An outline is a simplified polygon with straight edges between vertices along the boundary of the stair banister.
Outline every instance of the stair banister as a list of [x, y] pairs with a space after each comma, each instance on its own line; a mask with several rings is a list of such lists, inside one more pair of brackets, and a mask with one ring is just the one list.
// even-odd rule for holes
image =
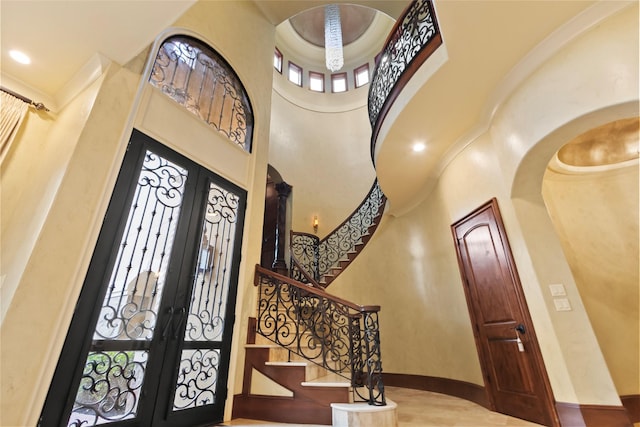
[[308, 233], [291, 231], [290, 232], [290, 276], [294, 279], [301, 282], [310, 284], [317, 288], [322, 288], [319, 284], [319, 277], [318, 262], [319, 254], [318, 252], [320, 239], [316, 236]]
[[382, 375], [378, 314], [380, 307], [376, 305], [359, 305], [332, 295], [321, 289], [316, 288], [256, 265], [254, 285], [259, 288], [258, 314], [256, 332], [271, 341], [306, 359], [350, 380], [354, 393], [354, 400], [364, 401], [371, 405], [382, 406], [386, 405]]
[[376, 180], [365, 198], [355, 210], [337, 227], [321, 240], [317, 236], [306, 233], [291, 231], [290, 245], [291, 261], [291, 276], [300, 281], [311, 284], [315, 287], [325, 287], [343, 271], [349, 263], [355, 259], [378, 226], [386, 200]]

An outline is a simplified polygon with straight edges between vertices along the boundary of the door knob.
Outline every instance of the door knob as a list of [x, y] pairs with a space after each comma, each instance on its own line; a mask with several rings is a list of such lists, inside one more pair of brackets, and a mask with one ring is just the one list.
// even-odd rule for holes
[[518, 324], [514, 329], [520, 333], [523, 334], [526, 332], [525, 326], [522, 324]]

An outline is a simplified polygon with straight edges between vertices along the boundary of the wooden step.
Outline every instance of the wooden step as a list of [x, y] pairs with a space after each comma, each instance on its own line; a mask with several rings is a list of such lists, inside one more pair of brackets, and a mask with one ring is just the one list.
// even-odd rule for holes
[[[339, 402], [348, 403], [351, 395], [349, 387], [336, 381], [332, 382], [327, 379], [332, 377], [322, 368], [310, 362], [304, 361], [270, 361], [271, 354], [280, 359], [288, 351], [274, 344], [248, 344], [244, 347], [246, 351], [242, 394], [234, 395], [233, 418], [246, 418], [288, 423], [300, 423], [331, 424], [332, 414], [330, 404]], [[255, 370], [280, 386], [292, 392], [293, 397], [281, 396], [268, 396], [251, 394], [251, 378]]]
[[[301, 384], [304, 384], [304, 382], [313, 381], [323, 377], [327, 375], [327, 370], [318, 365], [314, 363], [300, 360], [296, 361], [269, 361], [265, 363], [265, 366], [295, 367], [305, 367], [305, 381]], [[297, 354], [296, 357], [301, 359]]]
[[305, 424], [318, 424], [331, 426], [332, 422], [332, 408], [328, 406], [309, 400], [283, 397], [260, 396], [248, 395], [234, 395], [232, 418], [239, 418], [261, 420], [280, 423]]
[[331, 373], [324, 376], [319, 377], [313, 380], [308, 380], [302, 383], [303, 386], [308, 387], [343, 387], [349, 389], [351, 386], [350, 381], [346, 378], [337, 374]]

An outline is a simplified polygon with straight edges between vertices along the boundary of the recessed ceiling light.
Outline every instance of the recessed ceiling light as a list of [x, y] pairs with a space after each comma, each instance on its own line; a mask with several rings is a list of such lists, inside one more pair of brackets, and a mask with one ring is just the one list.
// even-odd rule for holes
[[8, 52], [12, 59], [19, 63], [27, 65], [31, 63], [31, 59], [24, 53], [20, 51], [16, 50], [12, 50]]
[[426, 144], [422, 142], [418, 142], [413, 144], [412, 148], [414, 152], [421, 152], [425, 150], [426, 148]]

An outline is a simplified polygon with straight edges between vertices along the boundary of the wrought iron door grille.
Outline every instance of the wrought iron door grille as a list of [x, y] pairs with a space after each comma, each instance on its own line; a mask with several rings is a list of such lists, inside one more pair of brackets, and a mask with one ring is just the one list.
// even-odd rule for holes
[[188, 311], [180, 316], [186, 317], [184, 334], [185, 348], [181, 351], [179, 371], [174, 393], [173, 410], [180, 410], [214, 404], [216, 400], [216, 396], [221, 358], [220, 351], [226, 324], [227, 304], [229, 294], [231, 267], [233, 257], [239, 210], [239, 196], [211, 182], [209, 187], [204, 215], [201, 227], [199, 251], [193, 277], [191, 298]]
[[93, 340], [86, 362], [68, 425], [75, 427], [96, 425], [135, 417], [146, 370], [149, 346], [154, 332], [169, 259], [173, 243], [188, 171], [150, 151], [146, 152], [116, 258], [110, 274], [110, 279], [93, 335]]

